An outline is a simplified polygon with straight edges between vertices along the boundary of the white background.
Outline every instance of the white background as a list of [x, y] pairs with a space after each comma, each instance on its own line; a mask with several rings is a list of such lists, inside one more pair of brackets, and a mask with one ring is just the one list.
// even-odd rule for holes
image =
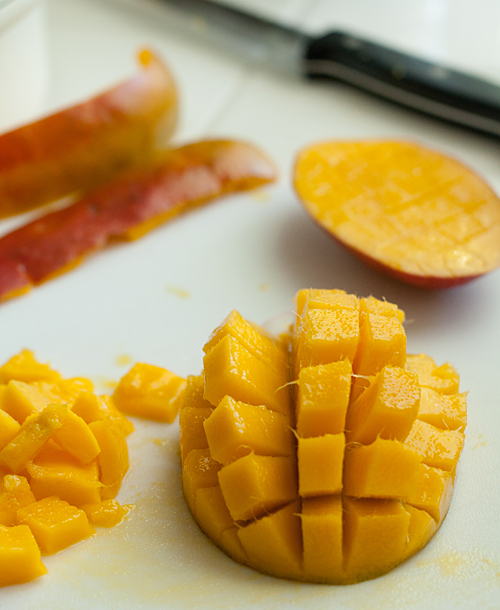
[[[50, 574], [30, 584], [0, 590], [1, 610], [139, 608], [269, 608], [402, 609], [500, 608], [500, 403], [498, 386], [500, 373], [500, 271], [467, 285], [442, 292], [425, 292], [373, 273], [332, 242], [302, 211], [290, 183], [296, 151], [314, 141], [332, 138], [411, 138], [452, 154], [476, 169], [500, 192], [500, 143], [410, 113], [338, 84], [311, 84], [251, 68], [174, 30], [164, 9], [139, 0], [49, 0], [47, 16], [52, 77], [47, 112], [89, 97], [135, 71], [135, 53], [143, 44], [154, 48], [171, 64], [181, 91], [182, 119], [174, 140], [179, 143], [204, 137], [230, 137], [250, 140], [271, 154], [280, 166], [280, 181], [263, 192], [230, 197], [163, 226], [135, 243], [117, 246], [91, 257], [77, 269], [0, 306], [0, 362], [27, 346], [66, 375], [90, 376], [103, 393], [129, 368], [119, 364], [121, 356], [166, 367], [183, 376], [201, 371], [202, 347], [213, 328], [233, 309], [259, 324], [290, 310], [294, 293], [301, 287], [338, 288], [395, 302], [407, 312], [408, 351], [429, 353], [439, 364], [449, 360], [461, 373], [461, 390], [469, 390], [469, 424], [451, 509], [442, 529], [422, 552], [386, 576], [360, 585], [341, 587], [304, 585], [265, 577], [228, 559], [198, 531], [185, 507], [181, 492], [177, 425], [137, 424], [131, 439], [131, 468], [119, 500], [136, 504], [129, 519], [120, 526], [45, 560]], [[313, 32], [342, 28], [452, 66], [469, 70], [500, 83], [500, 3], [496, 0], [241, 0], [240, 4]], [[0, 232], [5, 232], [20, 220], [0, 222]]]

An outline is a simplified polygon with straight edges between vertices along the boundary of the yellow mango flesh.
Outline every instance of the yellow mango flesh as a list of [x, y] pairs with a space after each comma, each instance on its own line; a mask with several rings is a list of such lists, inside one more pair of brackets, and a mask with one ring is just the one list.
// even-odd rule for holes
[[114, 402], [118, 409], [124, 413], [157, 421], [171, 423], [175, 420], [180, 408], [183, 393], [186, 385], [186, 381], [163, 368], [138, 362], [120, 381], [113, 395]]
[[29, 527], [25, 525], [20, 525], [12, 527], [5, 527], [0, 524], [0, 586], [17, 584], [21, 584], [32, 580], [47, 573], [47, 571], [41, 560], [39, 547]]
[[25, 582], [46, 573], [39, 555], [55, 553], [94, 534], [92, 524], [111, 528], [121, 522], [129, 509], [112, 499], [117, 493], [128, 468], [128, 452], [126, 437], [134, 427], [117, 408], [109, 396], [94, 396], [92, 382], [84, 378], [64, 379], [48, 365], [39, 363], [32, 352], [24, 350], [0, 367], [0, 506], [0, 586]]
[[268, 410], [265, 406], [255, 406], [233, 400], [230, 396], [226, 396], [203, 423], [209, 449], [212, 457], [221, 464], [226, 465], [253, 451], [258, 455], [287, 457], [295, 452], [293, 432], [287, 427], [288, 420], [285, 415]]
[[472, 171], [451, 158], [411, 142], [410, 141], [335, 141], [316, 144], [299, 153], [295, 170], [295, 188], [306, 210], [322, 227], [369, 264], [416, 285], [430, 288], [455, 285], [489, 271], [500, 265], [500, 201], [492, 189]]
[[[276, 345], [264, 331], [260, 342], [257, 328], [234, 313], [215, 331], [205, 347], [204, 374], [189, 379], [180, 418], [184, 492], [191, 512], [203, 531], [231, 557], [260, 571], [280, 577], [315, 582], [342, 584], [355, 583], [384, 574], [426, 545], [445, 518], [451, 498], [457, 463], [463, 444], [466, 419], [466, 395], [458, 392], [458, 376], [451, 365], [438, 366], [425, 355], [407, 357], [403, 312], [393, 304], [370, 297], [361, 300], [342, 291], [302, 290], [296, 295], [297, 315], [291, 335], [280, 338], [289, 345], [289, 373], [283, 378], [262, 354], [264, 345]], [[289, 387], [287, 400], [278, 405], [278, 394]], [[242, 339], [243, 330], [253, 339]]]
[[18, 522], [29, 526], [43, 554], [53, 554], [95, 534], [84, 511], [76, 508], [56, 497], [48, 497], [18, 510]]

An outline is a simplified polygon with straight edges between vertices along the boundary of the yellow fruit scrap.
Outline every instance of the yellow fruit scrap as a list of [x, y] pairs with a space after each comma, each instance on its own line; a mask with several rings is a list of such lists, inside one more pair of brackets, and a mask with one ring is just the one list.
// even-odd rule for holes
[[270, 358], [279, 343], [234, 312], [214, 331], [205, 347], [203, 375], [189, 378], [180, 418], [184, 493], [194, 518], [209, 538], [237, 561], [276, 576], [307, 581], [342, 584], [358, 582], [381, 575], [411, 556], [427, 543], [442, 523], [451, 499], [457, 462], [463, 445], [466, 411], [465, 394], [458, 394], [458, 376], [450, 364], [439, 367], [426, 356], [406, 357], [406, 336], [402, 325], [404, 314], [396, 305], [370, 297], [362, 300], [338, 290], [300, 290], [296, 297], [297, 313], [289, 343], [290, 372], [284, 374], [278, 358]]
[[61, 378], [60, 374], [54, 370], [47, 364], [43, 364], [37, 361], [33, 353], [29, 350], [23, 349], [20, 353], [14, 356], [6, 363], [0, 367], [0, 382], [5, 384], [12, 380], [27, 382], [39, 381], [58, 382]]
[[41, 413], [32, 415], [28, 418], [21, 427], [18, 433], [9, 444], [4, 447], [0, 453], [0, 464], [7, 468], [12, 472], [16, 474], [22, 472], [26, 467], [28, 462], [32, 460], [49, 439], [53, 436], [57, 429], [62, 427], [68, 415], [68, 408], [63, 405], [49, 405]]
[[98, 503], [81, 505], [82, 510], [84, 510], [91, 524], [102, 527], [113, 527], [122, 522], [125, 516], [129, 513], [132, 508], [132, 505], [120, 505], [116, 499], [108, 499]]
[[0, 368], [0, 378], [3, 384], [0, 388], [0, 586], [25, 582], [46, 573], [39, 553], [55, 553], [93, 535], [94, 529], [90, 523], [110, 527], [120, 522], [129, 510], [108, 498], [115, 496], [128, 469], [128, 450], [125, 438], [133, 429], [132, 425], [117, 409], [110, 398], [94, 396], [92, 382], [83, 378], [64, 379], [48, 365], [39, 363], [30, 351], [24, 350]]
[[186, 381], [163, 368], [138, 362], [120, 381], [113, 394], [113, 400], [118, 409], [124, 413], [157, 421], [171, 423], [175, 420], [180, 408]]

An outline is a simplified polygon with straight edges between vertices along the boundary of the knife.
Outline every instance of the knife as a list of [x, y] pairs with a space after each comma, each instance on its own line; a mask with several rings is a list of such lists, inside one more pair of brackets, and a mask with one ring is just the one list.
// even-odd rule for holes
[[489, 135], [500, 136], [500, 86], [482, 79], [381, 45], [345, 32], [335, 31], [318, 36], [309, 35], [301, 31], [211, 0], [153, 0], [162, 2], [188, 18], [186, 22], [198, 39], [207, 38], [234, 54], [242, 55], [250, 62], [297, 73], [308, 78], [339, 80], [410, 109]]

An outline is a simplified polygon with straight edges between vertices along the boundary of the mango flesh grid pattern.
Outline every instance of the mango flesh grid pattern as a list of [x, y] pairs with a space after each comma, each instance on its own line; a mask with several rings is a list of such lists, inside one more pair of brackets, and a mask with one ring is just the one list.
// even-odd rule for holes
[[[298, 318], [290, 334], [278, 341], [233, 311], [206, 343], [203, 375], [189, 377], [180, 419], [184, 493], [192, 514], [203, 531], [231, 557], [260, 571], [281, 577], [316, 582], [344, 583], [357, 582], [383, 574], [424, 546], [442, 524], [451, 499], [456, 466], [463, 444], [466, 419], [465, 394], [458, 394], [458, 375], [449, 364], [437, 367], [432, 359], [423, 355], [406, 357], [406, 339], [402, 323], [405, 314], [394, 305], [370, 297], [360, 300], [341, 291], [301, 290], [296, 297]], [[290, 353], [290, 368], [282, 366]]]

